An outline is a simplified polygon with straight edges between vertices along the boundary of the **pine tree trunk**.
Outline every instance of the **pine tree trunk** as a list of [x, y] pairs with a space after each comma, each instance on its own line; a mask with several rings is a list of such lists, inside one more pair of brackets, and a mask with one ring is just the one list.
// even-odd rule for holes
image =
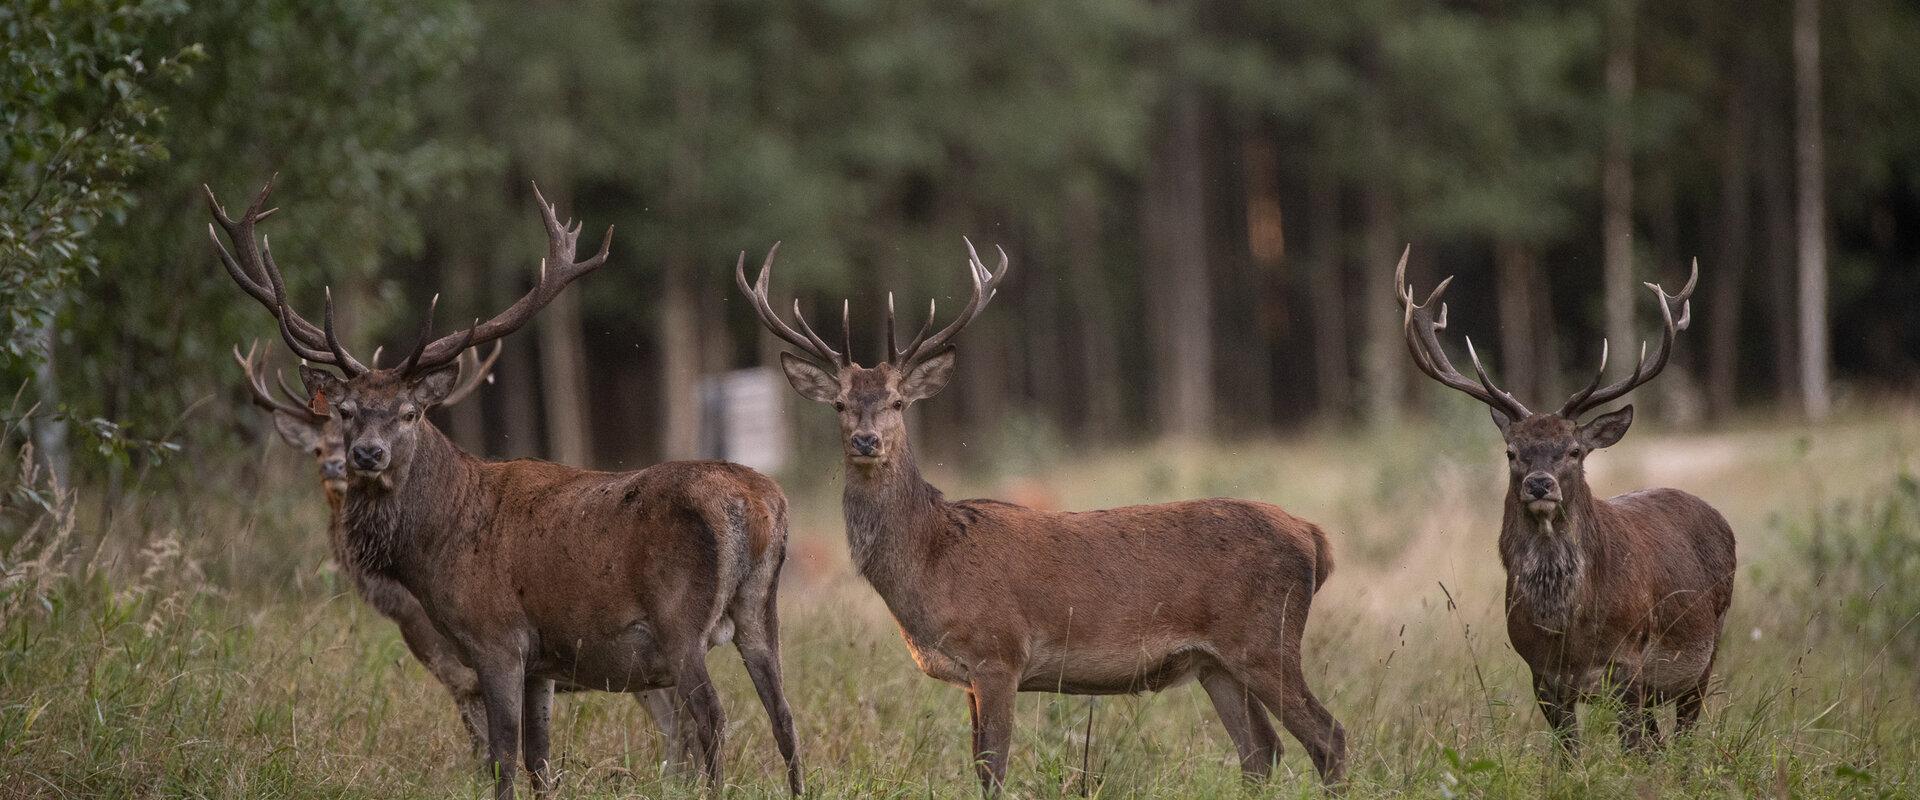
[[1541, 403], [1546, 396], [1539, 352], [1542, 343], [1534, 322], [1540, 318], [1535, 306], [1548, 302], [1537, 276], [1537, 263], [1531, 251], [1517, 242], [1505, 241], [1496, 244], [1494, 256], [1498, 286], [1499, 328], [1503, 374], [1500, 380], [1524, 402]]
[[1827, 303], [1826, 219], [1823, 135], [1821, 129], [1821, 89], [1819, 0], [1795, 0], [1793, 31], [1795, 86], [1796, 193], [1797, 197], [1800, 384], [1804, 411], [1813, 420], [1825, 419], [1831, 409]]
[[1147, 270], [1158, 271], [1148, 282], [1146, 297], [1155, 357], [1155, 404], [1157, 429], [1176, 438], [1208, 438], [1214, 429], [1212, 314], [1208, 271], [1201, 98], [1195, 86], [1177, 86], [1170, 99], [1164, 129], [1149, 168], [1144, 227], [1148, 257]]
[[1103, 241], [1101, 235], [1100, 206], [1097, 190], [1090, 184], [1076, 187], [1068, 193], [1065, 224], [1066, 264], [1073, 289], [1070, 303], [1075, 307], [1069, 317], [1076, 325], [1084, 402], [1080, 410], [1079, 435], [1092, 443], [1112, 438], [1122, 422], [1121, 373], [1119, 354], [1122, 333], [1114, 322], [1114, 299], [1111, 287], [1102, 274]]
[[1343, 289], [1343, 235], [1340, 220], [1340, 197], [1337, 182], [1327, 170], [1315, 170], [1309, 181], [1309, 231], [1313, 254], [1306, 265], [1307, 290], [1310, 297], [1314, 363], [1319, 414], [1328, 420], [1343, 421], [1352, 411], [1351, 353], [1347, 325], [1347, 294]]
[[1748, 142], [1750, 134], [1752, 98], [1746, 88], [1751, 77], [1750, 60], [1742, 56], [1740, 71], [1726, 101], [1720, 181], [1720, 209], [1717, 256], [1706, 304], [1708, 351], [1708, 408], [1715, 417], [1724, 418], [1732, 413], [1738, 400], [1738, 389], [1743, 296], [1748, 268], [1752, 199]]
[[580, 291], [571, 287], [557, 296], [539, 315], [538, 339], [541, 355], [540, 359], [542, 398], [547, 424], [548, 441], [546, 450], [549, 458], [562, 463], [584, 467], [592, 464], [586, 371]]
[[1365, 378], [1364, 410], [1368, 424], [1377, 428], [1390, 427], [1398, 422], [1405, 383], [1402, 326], [1401, 315], [1390, 301], [1395, 291], [1393, 266], [1400, 255], [1397, 212], [1384, 177], [1376, 177], [1364, 191], [1366, 223], [1361, 304], [1365, 339], [1362, 346], [1363, 369]]
[[1635, 9], [1633, 0], [1609, 0], [1606, 32], [1608, 43], [1605, 59], [1605, 85], [1607, 114], [1602, 171], [1604, 287], [1605, 331], [1615, 351], [1632, 352], [1637, 338], [1634, 323], [1633, 300], [1634, 278], [1632, 120], [1635, 87], [1634, 40]]
[[1765, 138], [1758, 164], [1761, 204], [1766, 236], [1766, 281], [1770, 342], [1776, 402], [1785, 407], [1798, 407], [1802, 401], [1799, 389], [1798, 352], [1794, 282], [1795, 261], [1794, 200], [1790, 169], [1793, 159], [1789, 118], [1777, 113], [1758, 130]]

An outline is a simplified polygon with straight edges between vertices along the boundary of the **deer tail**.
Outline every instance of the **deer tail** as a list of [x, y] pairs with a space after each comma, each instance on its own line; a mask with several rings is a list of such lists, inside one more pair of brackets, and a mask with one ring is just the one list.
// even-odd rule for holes
[[1330, 543], [1324, 531], [1316, 525], [1309, 525], [1310, 532], [1313, 540], [1315, 552], [1315, 588], [1316, 593], [1327, 581], [1333, 573], [1334, 565]]

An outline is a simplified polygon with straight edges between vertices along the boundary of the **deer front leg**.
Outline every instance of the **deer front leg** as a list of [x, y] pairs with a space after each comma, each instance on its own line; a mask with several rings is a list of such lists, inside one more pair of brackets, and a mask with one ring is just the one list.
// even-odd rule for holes
[[495, 779], [495, 800], [509, 800], [513, 797], [522, 728], [522, 713], [525, 689], [524, 664], [518, 659], [501, 658], [479, 668], [480, 688], [486, 708], [489, 745], [489, 768]]
[[522, 735], [525, 766], [529, 773], [536, 797], [544, 797], [553, 787], [554, 777], [549, 758], [551, 711], [554, 688], [553, 680], [527, 678], [523, 695]]
[[977, 717], [974, 759], [983, 794], [989, 797], [997, 796], [1004, 786], [1013, 728], [1015, 697], [1017, 690], [1017, 671], [1006, 665], [975, 665], [970, 674], [970, 686]]
[[1534, 678], [1534, 689], [1539, 707], [1565, 756], [1577, 757], [1579, 752], [1578, 725], [1575, 708], [1577, 695], [1568, 687], [1535, 671]]

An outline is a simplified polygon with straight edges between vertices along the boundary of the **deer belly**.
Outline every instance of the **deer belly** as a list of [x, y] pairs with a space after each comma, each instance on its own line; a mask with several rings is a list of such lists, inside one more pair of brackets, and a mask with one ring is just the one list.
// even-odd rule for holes
[[528, 668], [530, 674], [582, 689], [618, 692], [632, 692], [671, 686], [673, 681], [669, 665], [653, 635], [644, 625], [634, 624], [612, 636], [568, 641], [542, 640], [540, 652]]
[[1208, 653], [1182, 643], [1166, 643], [1159, 647], [1103, 648], [1059, 648], [1036, 643], [1019, 688], [1023, 691], [1041, 691], [1071, 694], [1131, 694], [1165, 689], [1189, 681], [1199, 667], [1214, 662]]

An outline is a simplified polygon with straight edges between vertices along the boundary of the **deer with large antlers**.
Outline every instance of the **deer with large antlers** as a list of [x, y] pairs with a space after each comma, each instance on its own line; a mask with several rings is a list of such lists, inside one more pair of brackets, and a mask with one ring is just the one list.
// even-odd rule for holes
[[988, 271], [968, 243], [971, 298], [953, 322], [930, 336], [934, 314], [904, 349], [895, 342], [890, 295], [886, 361], [868, 369], [853, 362], [846, 305], [842, 303], [841, 350], [827, 345], [794, 306], [797, 330], [782, 320], [767, 297], [776, 244], [753, 284], [747, 283], [744, 252], [736, 267], [736, 281], [765, 326], [804, 355], [782, 352], [781, 366], [798, 394], [832, 407], [840, 419], [845, 477], [843, 508], [853, 564], [884, 600], [922, 672], [966, 690], [973, 727], [973, 753], [983, 792], [997, 793], [1005, 781], [1016, 691], [1110, 694], [1156, 691], [1197, 677], [1236, 744], [1245, 777], [1266, 777], [1282, 749], [1267, 714], [1274, 713], [1305, 748], [1324, 782], [1336, 785], [1345, 771], [1344, 730], [1310, 692], [1302, 671], [1301, 640], [1313, 595], [1333, 570], [1329, 544], [1321, 529], [1267, 503], [1213, 499], [1074, 513], [1043, 512], [992, 500], [948, 500], [921, 476], [905, 429], [905, 409], [940, 392], [953, 375], [956, 336], [986, 308], [1008, 270], [1004, 251], [997, 271]]
[[1667, 364], [1677, 332], [1687, 328], [1698, 266], [1676, 296], [1649, 282], [1659, 301], [1663, 336], [1650, 360], [1644, 343], [1632, 374], [1603, 386], [1608, 350], [1603, 340], [1599, 372], [1554, 413], [1535, 413], [1492, 382], [1468, 339], [1476, 379], [1468, 379], [1453, 367], [1437, 336], [1447, 325], [1446, 306], [1439, 301], [1452, 278], [1440, 282], [1424, 302], [1416, 305], [1403, 254], [1396, 272], [1396, 293], [1403, 310], [1405, 342], [1417, 367], [1435, 380], [1486, 404], [1505, 441], [1509, 480], [1498, 547], [1507, 576], [1507, 625], [1511, 643], [1532, 670], [1535, 697], [1546, 720], [1568, 753], [1578, 752], [1576, 703], [1610, 694], [1623, 704], [1618, 726], [1623, 743], [1636, 750], [1659, 742], [1653, 710], [1668, 701], [1676, 705], [1676, 729], [1684, 733], [1696, 724], [1709, 683], [1726, 612], [1730, 604], [1736, 560], [1734, 536], [1725, 518], [1702, 499], [1676, 489], [1648, 489], [1605, 499], [1595, 498], [1584, 476], [1584, 460], [1594, 451], [1618, 443], [1634, 418], [1632, 404], [1581, 423], [1581, 418], [1656, 377]]
[[668, 462], [638, 472], [602, 473], [535, 460], [485, 461], [462, 451], [424, 417], [424, 411], [447, 400], [457, 386], [459, 353], [513, 333], [572, 282], [605, 264], [612, 240], [610, 227], [597, 255], [576, 261], [580, 225], [565, 224], [535, 188], [550, 247], [533, 288], [499, 315], [449, 336], [433, 338], [431, 303], [418, 343], [397, 368], [369, 368], [347, 352], [334, 328], [331, 298], [320, 326], [293, 311], [268, 243], [254, 234], [272, 186], [270, 181], [237, 221], [206, 191], [213, 217], [234, 247], [229, 251], [211, 225], [208, 232], [230, 277], [271, 312], [288, 346], [306, 361], [300, 373], [314, 408], [324, 407], [347, 447], [348, 487], [339, 517], [344, 555], [362, 573], [390, 579], [410, 592], [478, 679], [497, 799], [514, 796], [516, 761], [523, 759], [537, 793], [550, 789], [550, 708], [556, 682], [591, 690], [629, 692], [670, 688], [690, 716], [703, 773], [714, 787], [724, 786], [721, 756], [724, 715], [704, 662], [708, 648], [732, 638], [771, 720], [793, 794], [802, 792], [802, 776], [780, 674], [776, 591], [787, 535], [787, 501], [775, 482], [745, 467], [721, 462]]
[[[267, 387], [262, 349], [254, 344], [243, 356], [235, 346], [232, 356], [243, 371], [252, 402], [268, 413], [281, 440], [313, 457], [320, 472], [323, 492], [329, 508], [329, 547], [334, 563], [346, 574], [357, 593], [379, 613], [396, 624], [409, 651], [451, 695], [476, 758], [485, 759], [488, 751], [485, 712], [475, 671], [461, 662], [456, 646], [432, 625], [418, 599], [397, 581], [357, 569], [359, 563], [348, 557], [339, 518], [348, 488], [345, 442], [339, 427], [328, 414], [314, 411], [308, 398], [291, 387], [277, 370], [274, 374], [279, 396]], [[660, 730], [667, 749], [667, 762], [676, 770], [692, 765], [689, 725], [684, 724], [668, 689], [645, 691], [635, 695]], [[497, 341], [484, 358], [470, 348], [458, 357], [459, 380], [440, 405], [445, 408], [458, 404], [491, 379], [491, 370], [503, 351], [502, 342]], [[557, 684], [556, 692], [577, 690], [569, 684]], [[378, 369], [380, 353], [376, 350], [371, 365]]]

